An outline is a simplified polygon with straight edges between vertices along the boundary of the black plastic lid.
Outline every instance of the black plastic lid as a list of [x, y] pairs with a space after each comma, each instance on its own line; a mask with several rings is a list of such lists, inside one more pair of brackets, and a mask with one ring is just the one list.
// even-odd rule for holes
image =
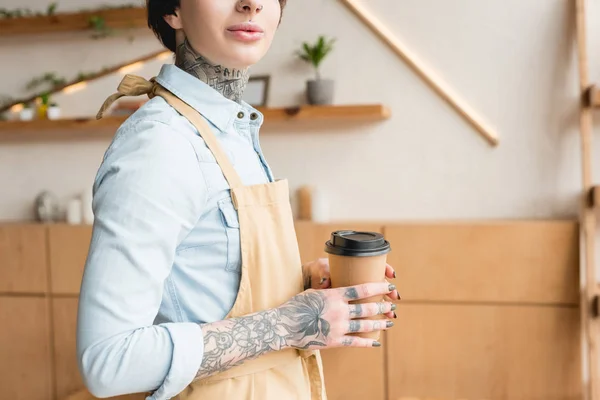
[[366, 232], [347, 230], [336, 231], [331, 234], [330, 240], [326, 242], [325, 247], [326, 253], [343, 256], [376, 256], [388, 253], [391, 249], [389, 242], [385, 240], [382, 234], [371, 232]]

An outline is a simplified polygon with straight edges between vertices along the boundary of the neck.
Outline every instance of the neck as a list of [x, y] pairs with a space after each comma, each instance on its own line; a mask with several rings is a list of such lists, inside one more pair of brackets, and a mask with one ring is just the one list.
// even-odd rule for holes
[[185, 71], [206, 83], [225, 97], [238, 103], [241, 101], [244, 90], [248, 81], [248, 69], [231, 69], [221, 65], [213, 63], [195, 51], [185, 38], [177, 48], [175, 64], [181, 69]]

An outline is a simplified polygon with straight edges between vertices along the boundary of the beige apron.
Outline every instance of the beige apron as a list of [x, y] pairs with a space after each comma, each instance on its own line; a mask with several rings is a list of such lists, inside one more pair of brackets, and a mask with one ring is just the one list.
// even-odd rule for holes
[[[193, 124], [215, 157], [231, 189], [232, 200], [239, 217], [242, 260], [242, 270], [240, 286], [235, 303], [226, 318], [237, 317], [279, 306], [303, 290], [300, 256], [289, 198], [288, 184], [286, 180], [249, 186], [245, 186], [220, 146], [216, 137], [207, 123], [197, 111], [154, 81], [127, 74], [119, 85], [118, 92], [108, 98], [98, 113], [98, 120], [115, 100], [123, 96], [147, 94], [151, 98], [158, 95], [162, 97], [176, 110]], [[218, 374], [192, 383], [176, 398], [182, 400], [294, 400], [325, 400], [326, 396], [320, 355], [318, 351], [302, 351], [288, 349], [270, 353]]]

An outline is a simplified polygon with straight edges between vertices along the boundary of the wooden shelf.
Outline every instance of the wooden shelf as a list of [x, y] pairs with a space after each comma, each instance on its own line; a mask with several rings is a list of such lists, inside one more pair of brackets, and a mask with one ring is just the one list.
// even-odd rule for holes
[[141, 28], [147, 26], [146, 8], [134, 8], [109, 9], [74, 13], [59, 13], [52, 16], [44, 16], [28, 17], [5, 19], [0, 19], [0, 37], [6, 37], [10, 35], [41, 34], [80, 31], [91, 31], [90, 18], [96, 16], [103, 18], [107, 28], [118, 29]]
[[[92, 138], [109, 138], [113, 136], [115, 131], [128, 117], [107, 116], [100, 120], [92, 119], [72, 119], [20, 121], [0, 121], [0, 141], [55, 140], [76, 140]], [[292, 124], [303, 127], [308, 125], [327, 126], [350, 123], [363, 122], [375, 122], [389, 118], [390, 112], [388, 108], [382, 105], [342, 105], [338, 106], [304, 106], [297, 108], [259, 108], [266, 118], [263, 127], [267, 129], [273, 127], [283, 128]]]
[[320, 121], [329, 120], [346, 120], [355, 121], [360, 120], [373, 121], [386, 119], [390, 117], [390, 112], [388, 108], [382, 105], [377, 104], [375, 105], [342, 105], [320, 106], [307, 106], [287, 108], [258, 108], [264, 115], [266, 122], [295, 121], [301, 121], [316, 120]]

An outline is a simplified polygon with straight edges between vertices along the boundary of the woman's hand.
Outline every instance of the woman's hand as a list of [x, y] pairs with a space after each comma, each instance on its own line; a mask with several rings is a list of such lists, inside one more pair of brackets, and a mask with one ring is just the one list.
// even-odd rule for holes
[[[326, 289], [331, 287], [329, 263], [328, 258], [320, 258], [316, 260], [302, 265], [303, 280], [304, 282], [304, 289]], [[385, 276], [389, 279], [396, 279], [396, 273], [392, 265], [386, 264]], [[397, 290], [395, 290], [388, 296], [390, 300], [400, 300], [400, 296]], [[396, 318], [395, 313], [390, 313], [386, 316]]]
[[388, 302], [357, 304], [349, 304], [350, 301], [381, 295], [389, 295], [395, 291], [395, 286], [383, 281], [382, 283], [371, 283], [343, 288], [316, 290], [310, 289], [295, 296], [281, 306], [275, 309], [279, 318], [280, 327], [286, 331], [286, 341], [289, 346], [300, 349], [320, 349], [345, 346], [352, 347], [377, 347], [381, 345], [376, 340], [347, 335], [351, 333], [380, 331], [389, 329], [393, 326], [393, 322], [388, 320], [362, 320], [357, 318], [371, 317], [392, 312], [396, 308], [395, 304]]

